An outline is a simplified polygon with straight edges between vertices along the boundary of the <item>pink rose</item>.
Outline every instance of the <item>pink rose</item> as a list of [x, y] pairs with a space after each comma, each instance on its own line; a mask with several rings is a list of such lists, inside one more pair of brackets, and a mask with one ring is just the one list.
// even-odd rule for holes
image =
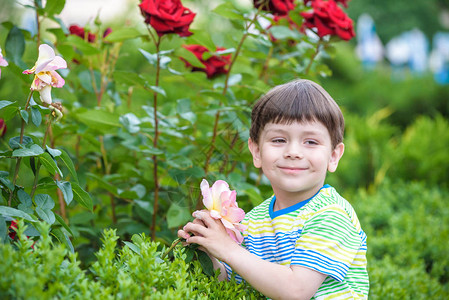
[[220, 180], [216, 181], [210, 189], [208, 182], [204, 179], [203, 179], [200, 186], [203, 198], [203, 203], [209, 211], [212, 218], [221, 220], [221, 221], [230, 237], [235, 241], [240, 244], [243, 240], [241, 233], [246, 230], [246, 226], [240, 224], [246, 214], [242, 209], [238, 207], [236, 200], [236, 191], [231, 191], [228, 184], [224, 181]]
[[322, 1], [324, 0], [312, 0], [311, 4], [312, 12], [302, 12], [301, 14], [305, 19], [303, 26], [303, 28], [316, 28], [317, 32], [316, 33], [321, 37], [328, 35], [336, 35], [345, 40], [349, 40], [356, 35], [353, 28], [353, 22], [336, 3], [334, 0]]
[[145, 18], [145, 22], [153, 27], [159, 36], [163, 36], [164, 34], [175, 33], [182, 37], [186, 37], [193, 34], [189, 31], [189, 27], [193, 20], [196, 14], [182, 5], [180, 0], [143, 0], [139, 6], [142, 14]]
[[[207, 59], [203, 59], [203, 54], [210, 51], [206, 47], [199, 45], [183, 45], [183, 47], [193, 53], [200, 61], [206, 68], [201, 68], [193, 67], [191, 71], [201, 71], [206, 73], [208, 78], [211, 78], [217, 75], [221, 74], [225, 74], [229, 71], [225, 67], [229, 66], [231, 62], [231, 55], [222, 55], [224, 56], [214, 55]], [[188, 68], [192, 65], [185, 60], [186, 59], [181, 58], [185, 63]], [[221, 47], [217, 47], [217, 51], [227, 50]]]

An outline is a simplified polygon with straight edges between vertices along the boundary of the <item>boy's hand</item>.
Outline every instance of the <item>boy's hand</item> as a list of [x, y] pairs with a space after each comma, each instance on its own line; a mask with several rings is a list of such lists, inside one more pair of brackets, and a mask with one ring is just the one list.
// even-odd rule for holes
[[[194, 243], [198, 244], [206, 249], [208, 253], [220, 260], [225, 261], [227, 256], [235, 247], [240, 248], [238, 244], [229, 236], [221, 221], [212, 218], [207, 210], [200, 211], [197, 211], [193, 213], [195, 220], [186, 224], [183, 229], [178, 231], [178, 236], [186, 239], [187, 244]], [[194, 235], [190, 237], [189, 232]]]

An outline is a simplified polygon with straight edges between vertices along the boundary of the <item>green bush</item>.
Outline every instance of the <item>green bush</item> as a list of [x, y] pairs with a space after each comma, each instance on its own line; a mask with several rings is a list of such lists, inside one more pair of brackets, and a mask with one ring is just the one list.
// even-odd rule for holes
[[198, 260], [187, 264], [185, 251], [180, 247], [174, 249], [172, 258], [161, 259], [162, 251], [158, 249], [159, 244], [151, 241], [144, 235], [133, 235], [133, 243], [128, 242], [122, 247], [118, 247], [117, 243], [118, 237], [113, 230], [106, 230], [103, 235], [103, 247], [95, 254], [96, 260], [86, 272], [82, 270], [76, 254], [67, 250], [63, 244], [53, 244], [49, 232], [49, 226], [44, 223], [37, 225], [42, 235], [35, 243], [24, 234], [25, 229], [21, 221], [18, 231], [19, 239], [14, 245], [0, 243], [0, 256], [2, 260], [0, 267], [0, 298], [5, 299], [130, 299], [254, 299], [262, 298], [260, 294], [246, 284], [238, 284], [234, 281], [226, 282], [219, 282], [216, 277], [212, 278], [204, 274]]
[[368, 265], [371, 287], [370, 294], [375, 299], [446, 299], [449, 294], [449, 251], [447, 242], [449, 238], [449, 209], [446, 203], [449, 196], [449, 191], [438, 187], [429, 188], [423, 183], [415, 183], [403, 182], [393, 183], [386, 180], [377, 188], [377, 192], [370, 194], [363, 190], [350, 197], [368, 237]]

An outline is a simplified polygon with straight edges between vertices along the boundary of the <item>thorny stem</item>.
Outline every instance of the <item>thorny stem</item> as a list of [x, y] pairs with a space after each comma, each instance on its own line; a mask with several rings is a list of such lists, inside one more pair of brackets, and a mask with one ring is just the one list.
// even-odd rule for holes
[[[14, 194], [15, 186], [19, 171], [22, 158], [20, 157], [18, 158], [17, 159], [14, 174], [12, 183], [13, 187], [13, 190], [11, 190], [8, 201], [8, 206], [11, 206], [13, 194]], [[19, 143], [22, 144], [23, 142], [24, 130], [26, 122], [22, 119], [21, 126]], [[27, 111], [33, 92], [33, 90], [31, 90], [27, 98], [24, 110]]]
[[[39, 178], [39, 173], [41, 165], [40, 160], [39, 160], [37, 165], [34, 179], [33, 184], [32, 191], [31, 189], [30, 197], [33, 198], [35, 191], [37, 187], [37, 183]], [[44, 150], [46, 146], [46, 141], [49, 134], [51, 130], [51, 115], [50, 113], [48, 120], [47, 128], [46, 129], [43, 140], [42, 147]]]
[[[153, 170], [154, 186], [155, 184], [154, 191], [154, 198], [153, 215], [151, 229], [151, 237], [153, 241], [155, 239], [156, 225], [156, 219], [158, 208], [159, 194], [159, 190], [158, 165], [158, 158], [155, 154], [152, 156], [153, 164]], [[157, 103], [158, 93], [153, 90], [153, 100], [154, 118], [154, 122], [155, 130], [153, 142], [153, 146], [156, 150], [158, 146], [159, 132], [158, 126], [157, 107]], [[160, 52], [159, 54], [160, 49], [161, 37], [158, 36], [157, 40], [155, 40], [156, 52], [157, 57], [156, 64], [156, 73], [155, 86], [157, 87], [159, 86], [160, 68]]]
[[310, 59], [310, 60], [304, 72], [306, 76], [307, 75], [308, 75], [314, 60], [318, 54], [320, 49], [320, 47], [322, 43], [322, 39], [320, 38], [317, 44], [315, 51]]
[[[260, 12], [262, 10], [262, 6], [260, 6], [255, 14], [253, 18], [247, 25], [245, 29], [244, 34], [240, 40], [229, 67], [225, 80], [225, 85], [222, 94], [226, 96], [229, 86], [229, 80], [231, 71], [234, 64], [240, 52], [244, 42], [249, 34], [249, 28], [256, 22]], [[207, 154], [204, 167], [205, 174], [207, 175], [211, 158], [215, 149], [215, 144], [218, 133], [218, 127], [220, 116], [220, 110], [216, 110], [215, 119], [213, 128], [213, 132], [211, 140], [211, 145]], [[196, 208], [197, 209], [201, 208], [202, 204], [201, 200], [201, 196], [197, 199]]]
[[161, 257], [161, 259], [164, 259], [172, 250], [177, 244], [183, 240], [182, 238], [178, 238], [174, 240], [172, 244], [167, 250]]
[[[68, 220], [66, 210], [66, 206], [64, 201], [64, 197], [61, 190], [58, 187], [56, 191], [57, 193], [58, 201], [60, 209], [60, 213], [65, 222], [68, 223]], [[49, 132], [50, 144], [51, 148], [55, 148], [55, 139], [54, 139], [52, 127], [51, 126]], [[58, 181], [61, 179], [60, 174], [56, 173], [54, 177], [55, 180]]]
[[[225, 95], [227, 93], [230, 75], [232, 68], [240, 52], [244, 42], [249, 34], [248, 30], [254, 23], [257, 19], [259, 13], [261, 9], [259, 6], [259, 9], [252, 19], [247, 25], [245, 29], [245, 32], [240, 41], [238, 45], [235, 53], [229, 67], [225, 80], [225, 85], [222, 94]], [[218, 124], [220, 116], [220, 111], [218, 110], [215, 116], [214, 128], [211, 142], [211, 146], [208, 152], [204, 168], [206, 174], [207, 174], [210, 161], [215, 147], [215, 143], [218, 131]]]

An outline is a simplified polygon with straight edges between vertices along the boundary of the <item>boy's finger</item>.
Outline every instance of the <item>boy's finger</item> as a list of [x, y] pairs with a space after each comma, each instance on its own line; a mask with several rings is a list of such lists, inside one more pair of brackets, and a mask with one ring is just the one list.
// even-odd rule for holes
[[202, 221], [207, 228], [208, 226], [208, 228], [214, 225], [215, 223], [208, 211], [194, 211], [192, 215], [197, 219]]
[[178, 230], [178, 237], [186, 239], [188, 239], [190, 236], [188, 233], [183, 230]]
[[[197, 236], [205, 236], [207, 232], [207, 228], [203, 225], [197, 224], [190, 222], [184, 226], [183, 229], [186, 233], [190, 232]], [[187, 237], [186, 239], [188, 239]]]

